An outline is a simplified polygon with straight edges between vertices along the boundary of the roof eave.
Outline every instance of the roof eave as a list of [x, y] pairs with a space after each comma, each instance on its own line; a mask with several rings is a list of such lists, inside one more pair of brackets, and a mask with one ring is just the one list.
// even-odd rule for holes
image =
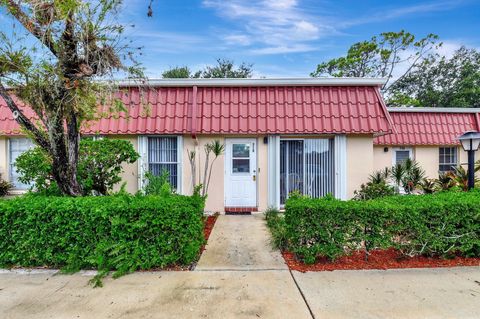
[[393, 112], [420, 113], [479, 113], [480, 109], [478, 108], [469, 108], [449, 107], [387, 107], [388, 112]]
[[208, 79], [157, 79], [135, 80], [114, 80], [115, 85], [127, 87], [132, 86], [169, 87], [190, 87], [197, 86], [204, 87], [257, 86], [373, 86], [378, 87], [383, 85], [387, 79], [379, 78], [288, 78], [254, 79], [250, 78], [246, 79], [220, 78], [212, 78]]

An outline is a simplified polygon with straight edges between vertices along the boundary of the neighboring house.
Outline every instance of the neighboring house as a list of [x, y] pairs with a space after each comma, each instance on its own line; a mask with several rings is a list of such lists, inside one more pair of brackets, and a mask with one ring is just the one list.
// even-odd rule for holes
[[[445, 108], [409, 107], [407, 108], [388, 108], [396, 133], [378, 137], [374, 139], [374, 170], [379, 170], [399, 163], [408, 158], [416, 160], [425, 171], [428, 178], [437, 178], [440, 172], [451, 171], [454, 166], [463, 165], [466, 169], [467, 155], [456, 138], [467, 131], [480, 131], [480, 123], [479, 110], [474, 108]], [[478, 152], [474, 158], [480, 159]]]
[[[208, 211], [243, 211], [263, 210], [270, 206], [282, 206], [288, 194], [294, 190], [317, 197], [330, 193], [341, 199], [350, 198], [361, 183], [365, 182], [373, 170], [373, 136], [392, 133], [392, 122], [379, 92], [384, 80], [372, 79], [207, 79], [151, 80], [146, 90], [124, 82], [119, 94], [130, 114], [111, 115], [82, 129], [83, 134], [125, 139], [131, 141], [142, 157], [137, 163], [126, 166], [123, 178], [127, 183], [127, 190], [134, 192], [141, 188], [146, 170], [158, 173], [165, 169], [170, 173], [170, 181], [179, 193], [190, 194], [192, 190], [188, 150], [197, 150], [197, 172], [203, 171], [204, 159], [203, 146], [216, 138], [226, 145], [225, 154], [215, 162], [206, 207]], [[12, 166], [17, 155], [30, 147], [31, 143], [20, 135], [19, 129], [4, 101], [0, 99], [0, 168], [3, 176], [10, 179], [19, 190], [26, 187], [18, 182]], [[30, 110], [26, 116], [33, 116]]]

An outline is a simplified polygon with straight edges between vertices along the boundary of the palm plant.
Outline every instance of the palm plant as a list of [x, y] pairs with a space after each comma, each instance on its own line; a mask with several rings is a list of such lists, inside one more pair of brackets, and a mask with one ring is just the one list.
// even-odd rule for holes
[[[464, 169], [462, 166], [458, 166], [453, 169], [455, 170], [451, 172], [452, 176], [452, 178], [455, 182], [455, 183], [461, 187], [463, 191], [467, 191], [468, 189], [468, 170]], [[474, 183], [475, 181], [475, 185], [479, 180], [475, 176]]]
[[420, 186], [425, 194], [431, 194], [438, 190], [438, 180], [434, 179], [423, 178], [419, 185], [421, 185]]
[[415, 188], [420, 185], [420, 184], [425, 177], [425, 172], [415, 160], [407, 159], [404, 163], [405, 174], [402, 180], [403, 186], [407, 193], [412, 193]]
[[373, 184], [377, 184], [386, 183], [390, 175], [390, 169], [387, 167], [386, 167], [382, 170], [380, 170], [375, 172], [369, 176], [369, 182]]
[[[205, 196], [208, 192], [209, 185], [210, 183], [213, 165], [217, 158], [224, 153], [225, 149], [225, 145], [221, 144], [219, 140], [216, 140], [212, 142], [205, 145], [206, 158], [205, 167], [205, 172], [203, 186], [204, 184], [202, 195]], [[214, 156], [214, 158], [209, 167], [208, 168], [209, 162], [209, 158], [211, 152]], [[208, 172], [208, 178], [207, 175], [207, 170]]]
[[448, 190], [455, 186], [456, 184], [455, 177], [454, 179], [454, 174], [451, 172], [442, 172], [444, 173], [440, 173], [438, 179], [437, 178], [437, 183], [438, 187], [442, 190]]
[[392, 167], [391, 170], [390, 175], [395, 185], [395, 189], [397, 193], [399, 193], [405, 173], [405, 168], [403, 164], [402, 163], [398, 163]]
[[415, 188], [420, 185], [420, 184], [425, 177], [425, 172], [416, 161], [410, 159], [406, 159], [403, 163], [399, 163], [393, 166], [390, 171], [390, 176], [395, 185], [397, 193], [399, 193], [402, 187], [406, 193], [412, 193]]
[[[203, 174], [203, 176], [199, 176], [200, 183], [198, 186], [196, 183], [196, 177], [197, 167], [196, 156], [197, 154], [195, 150], [188, 151], [188, 156], [191, 168], [192, 173], [192, 177], [191, 181], [192, 185], [192, 189], [198, 191], [201, 189], [201, 196], [205, 196], [208, 194], [208, 190], [211, 178], [213, 166], [218, 157], [224, 153], [225, 149], [225, 145], [216, 140], [211, 142], [204, 145], [205, 157], [205, 164]], [[213, 154], [214, 157], [210, 163], [210, 158]]]

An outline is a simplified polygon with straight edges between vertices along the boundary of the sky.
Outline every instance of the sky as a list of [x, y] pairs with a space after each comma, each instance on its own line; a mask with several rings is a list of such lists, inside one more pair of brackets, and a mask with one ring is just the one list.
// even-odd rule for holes
[[349, 46], [356, 42], [369, 39], [379, 33], [404, 29], [420, 37], [433, 33], [437, 34], [444, 43], [441, 54], [449, 55], [461, 45], [480, 49], [480, 0], [393, 1], [377, 0], [346, 1], [342, 0], [153, 0], [153, 17], [147, 18], [148, 0], [125, 0], [120, 19], [126, 27], [126, 36], [133, 41], [133, 45], [142, 47], [142, 54], [139, 58], [149, 77], [159, 78], [163, 70], [178, 66], [187, 66], [194, 71], [214, 63], [217, 58], [233, 59], [237, 64], [244, 62], [253, 64], [254, 77], [308, 77], [319, 63], [345, 54]]

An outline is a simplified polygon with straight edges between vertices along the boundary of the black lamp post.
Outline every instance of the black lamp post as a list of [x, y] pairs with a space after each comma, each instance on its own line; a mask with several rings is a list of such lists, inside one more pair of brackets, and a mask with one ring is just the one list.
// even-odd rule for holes
[[478, 148], [480, 143], [480, 133], [475, 131], [468, 131], [457, 138], [461, 143], [463, 148], [468, 154], [468, 190], [474, 188], [475, 180], [474, 164], [475, 160], [474, 156], [475, 152]]

